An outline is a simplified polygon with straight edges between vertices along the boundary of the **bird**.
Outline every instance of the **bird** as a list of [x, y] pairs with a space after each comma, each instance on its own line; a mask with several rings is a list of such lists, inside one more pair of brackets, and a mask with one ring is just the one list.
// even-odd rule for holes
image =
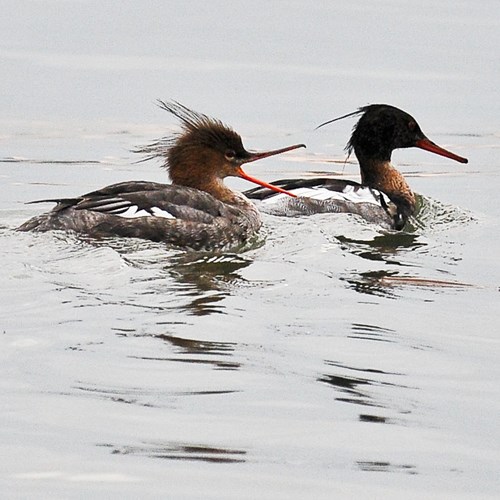
[[468, 163], [467, 159], [457, 155], [439, 146], [426, 137], [416, 120], [406, 112], [389, 104], [371, 104], [359, 108], [355, 111], [322, 123], [316, 129], [336, 121], [352, 116], [360, 116], [345, 149], [349, 156], [353, 151], [358, 160], [361, 174], [361, 183], [347, 180], [324, 177], [299, 179], [285, 179], [273, 181], [272, 184], [286, 190], [289, 194], [280, 194], [262, 186], [243, 192], [249, 198], [257, 201], [260, 211], [282, 216], [309, 215], [319, 213], [351, 213], [358, 214], [366, 220], [388, 229], [402, 230], [409, 218], [416, 212], [416, 197], [401, 173], [391, 163], [391, 156], [394, 149], [416, 147], [446, 157], [461, 163]]
[[159, 101], [157, 105], [180, 120], [181, 130], [174, 135], [161, 138], [135, 151], [144, 155], [144, 160], [160, 158], [170, 177], [171, 184], [143, 181], [131, 181], [118, 183], [72, 198], [38, 200], [30, 203], [52, 202], [57, 204], [51, 211], [32, 218], [19, 227], [18, 231], [39, 231], [60, 230], [71, 231], [97, 238], [110, 237], [131, 237], [166, 243], [173, 247], [195, 250], [217, 251], [244, 244], [261, 228], [262, 222], [260, 213], [253, 203], [242, 194], [231, 189], [223, 183], [225, 177], [233, 176], [242, 178], [272, 190], [283, 191], [245, 173], [241, 165], [306, 146], [301, 144], [263, 152], [251, 152], [245, 149], [240, 135], [219, 120], [194, 111], [175, 101]]

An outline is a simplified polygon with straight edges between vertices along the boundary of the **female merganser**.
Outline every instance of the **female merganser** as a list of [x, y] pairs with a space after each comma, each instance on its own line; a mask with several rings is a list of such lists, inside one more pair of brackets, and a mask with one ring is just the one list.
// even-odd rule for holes
[[172, 138], [163, 138], [137, 151], [148, 155], [146, 159], [158, 157], [162, 159], [173, 184], [140, 181], [122, 182], [75, 198], [43, 200], [39, 202], [56, 202], [56, 207], [49, 212], [31, 219], [18, 228], [22, 231], [70, 230], [96, 237], [111, 236], [133, 237], [146, 239], [195, 250], [215, 250], [244, 243], [257, 232], [261, 225], [260, 213], [252, 202], [243, 195], [228, 188], [223, 182], [224, 178], [230, 176], [240, 177], [270, 189], [281, 190], [248, 175], [242, 169], [242, 165], [257, 160], [305, 146], [300, 144], [265, 152], [249, 152], [244, 147], [240, 136], [221, 122], [191, 110], [176, 102], [159, 102], [160, 107], [176, 116], [182, 122], [182, 131]]
[[427, 138], [414, 118], [398, 108], [384, 104], [376, 104], [362, 107], [355, 112], [327, 121], [316, 128], [347, 117], [362, 114], [354, 129], [345, 150], [350, 154], [353, 150], [358, 160], [361, 173], [361, 184], [351, 181], [328, 178], [294, 179], [279, 180], [271, 183], [286, 190], [296, 197], [279, 194], [268, 189], [255, 188], [244, 193], [249, 198], [262, 201], [258, 206], [262, 211], [276, 215], [290, 216], [332, 212], [355, 213], [370, 221], [392, 229], [401, 230], [408, 219], [415, 211], [416, 203], [415, 196], [406, 182], [402, 174], [391, 165], [391, 154], [394, 149], [416, 147], [447, 157], [462, 163], [468, 163], [467, 159], [454, 154], [440, 147]]

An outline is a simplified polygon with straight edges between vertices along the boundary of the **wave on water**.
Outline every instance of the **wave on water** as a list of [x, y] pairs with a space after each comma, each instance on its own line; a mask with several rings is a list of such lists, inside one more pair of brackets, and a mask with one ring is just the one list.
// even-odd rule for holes
[[386, 230], [351, 214], [322, 214], [292, 218], [266, 216], [269, 234], [268, 243], [261, 253], [274, 261], [285, 260], [295, 265], [305, 265], [309, 271], [315, 271], [346, 283], [347, 287], [364, 294], [388, 298], [397, 298], [406, 290], [412, 290], [417, 294], [424, 289], [442, 293], [454, 293], [477, 288], [477, 284], [464, 281], [457, 274], [457, 265], [462, 259], [463, 234], [470, 225], [479, 222], [474, 215], [463, 209], [418, 195], [417, 211], [403, 231]]
[[[196, 315], [225, 312], [223, 299], [235, 289], [243, 287], [263, 287], [283, 281], [286, 273], [297, 274], [286, 266], [306, 262], [306, 268], [343, 281], [359, 292], [395, 298], [401, 288], [430, 288], [441, 290], [468, 288], [470, 284], [461, 282], [453, 270], [460, 258], [460, 243], [454, 237], [455, 230], [476, 222], [472, 214], [458, 207], [447, 205], [427, 197], [418, 196], [418, 211], [403, 232], [384, 230], [352, 214], [321, 214], [306, 217], [288, 218], [265, 215], [262, 232], [245, 246], [235, 251], [215, 253], [183, 251], [145, 240], [122, 238], [97, 239], [65, 232], [35, 233], [19, 233], [5, 227], [0, 231], [17, 253], [22, 252], [26, 268], [43, 274], [47, 280], [59, 286], [80, 287], [90, 293], [113, 293], [131, 285], [126, 302], [141, 302], [141, 296], [154, 290], [163, 300], [154, 301], [160, 308], [170, 300], [172, 304]], [[266, 271], [265, 279], [249, 280], [241, 271], [254, 264]], [[278, 261], [282, 271], [272, 274]]]
[[444, 231], [448, 231], [459, 227], [477, 222], [476, 218], [471, 212], [456, 206], [443, 203], [437, 200], [427, 197], [421, 195], [417, 195], [417, 210], [415, 215], [410, 220], [406, 229], [410, 232], [420, 232], [424, 234], [442, 233]]

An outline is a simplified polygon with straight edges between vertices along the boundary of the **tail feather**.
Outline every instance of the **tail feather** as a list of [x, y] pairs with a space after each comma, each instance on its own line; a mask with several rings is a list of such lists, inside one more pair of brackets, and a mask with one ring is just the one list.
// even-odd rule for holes
[[47, 199], [35, 200], [27, 202], [25, 203], [28, 204], [49, 203], [54, 203], [61, 204], [67, 206], [71, 206], [76, 204], [82, 200], [82, 198], [65, 198], [61, 199]]

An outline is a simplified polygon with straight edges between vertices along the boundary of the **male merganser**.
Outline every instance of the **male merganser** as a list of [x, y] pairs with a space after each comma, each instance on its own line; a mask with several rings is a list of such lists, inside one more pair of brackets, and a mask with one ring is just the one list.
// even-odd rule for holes
[[355, 213], [370, 221], [392, 229], [401, 230], [408, 219], [415, 211], [416, 203], [415, 196], [401, 173], [391, 165], [391, 154], [394, 149], [416, 147], [447, 157], [462, 163], [468, 163], [467, 159], [450, 152], [435, 144], [427, 138], [414, 118], [407, 113], [395, 107], [384, 104], [376, 104], [363, 107], [352, 113], [333, 119], [321, 124], [317, 128], [347, 117], [357, 115], [362, 115], [354, 128], [346, 149], [349, 155], [353, 150], [358, 160], [361, 173], [361, 184], [351, 181], [330, 178], [286, 179], [273, 182], [274, 186], [278, 186], [296, 196], [292, 197], [263, 188], [255, 188], [243, 193], [249, 198], [261, 201], [259, 208], [265, 212], [283, 216], [306, 215], [317, 213], [337, 212]]
[[175, 246], [197, 250], [216, 250], [246, 242], [261, 227], [261, 216], [255, 205], [243, 195], [228, 188], [223, 182], [224, 178], [230, 176], [240, 177], [270, 189], [281, 190], [248, 175], [242, 169], [242, 165], [257, 160], [305, 146], [300, 144], [265, 152], [249, 152], [243, 146], [241, 137], [234, 131], [219, 121], [193, 111], [178, 103], [159, 101], [159, 106], [181, 120], [182, 131], [172, 138], [163, 138], [137, 151], [148, 155], [146, 159], [158, 157], [162, 159], [173, 184], [140, 181], [122, 182], [75, 198], [43, 200], [38, 201], [58, 203], [51, 212], [32, 218], [18, 228], [22, 231], [70, 230], [96, 237], [111, 236], [133, 237], [162, 242]]

